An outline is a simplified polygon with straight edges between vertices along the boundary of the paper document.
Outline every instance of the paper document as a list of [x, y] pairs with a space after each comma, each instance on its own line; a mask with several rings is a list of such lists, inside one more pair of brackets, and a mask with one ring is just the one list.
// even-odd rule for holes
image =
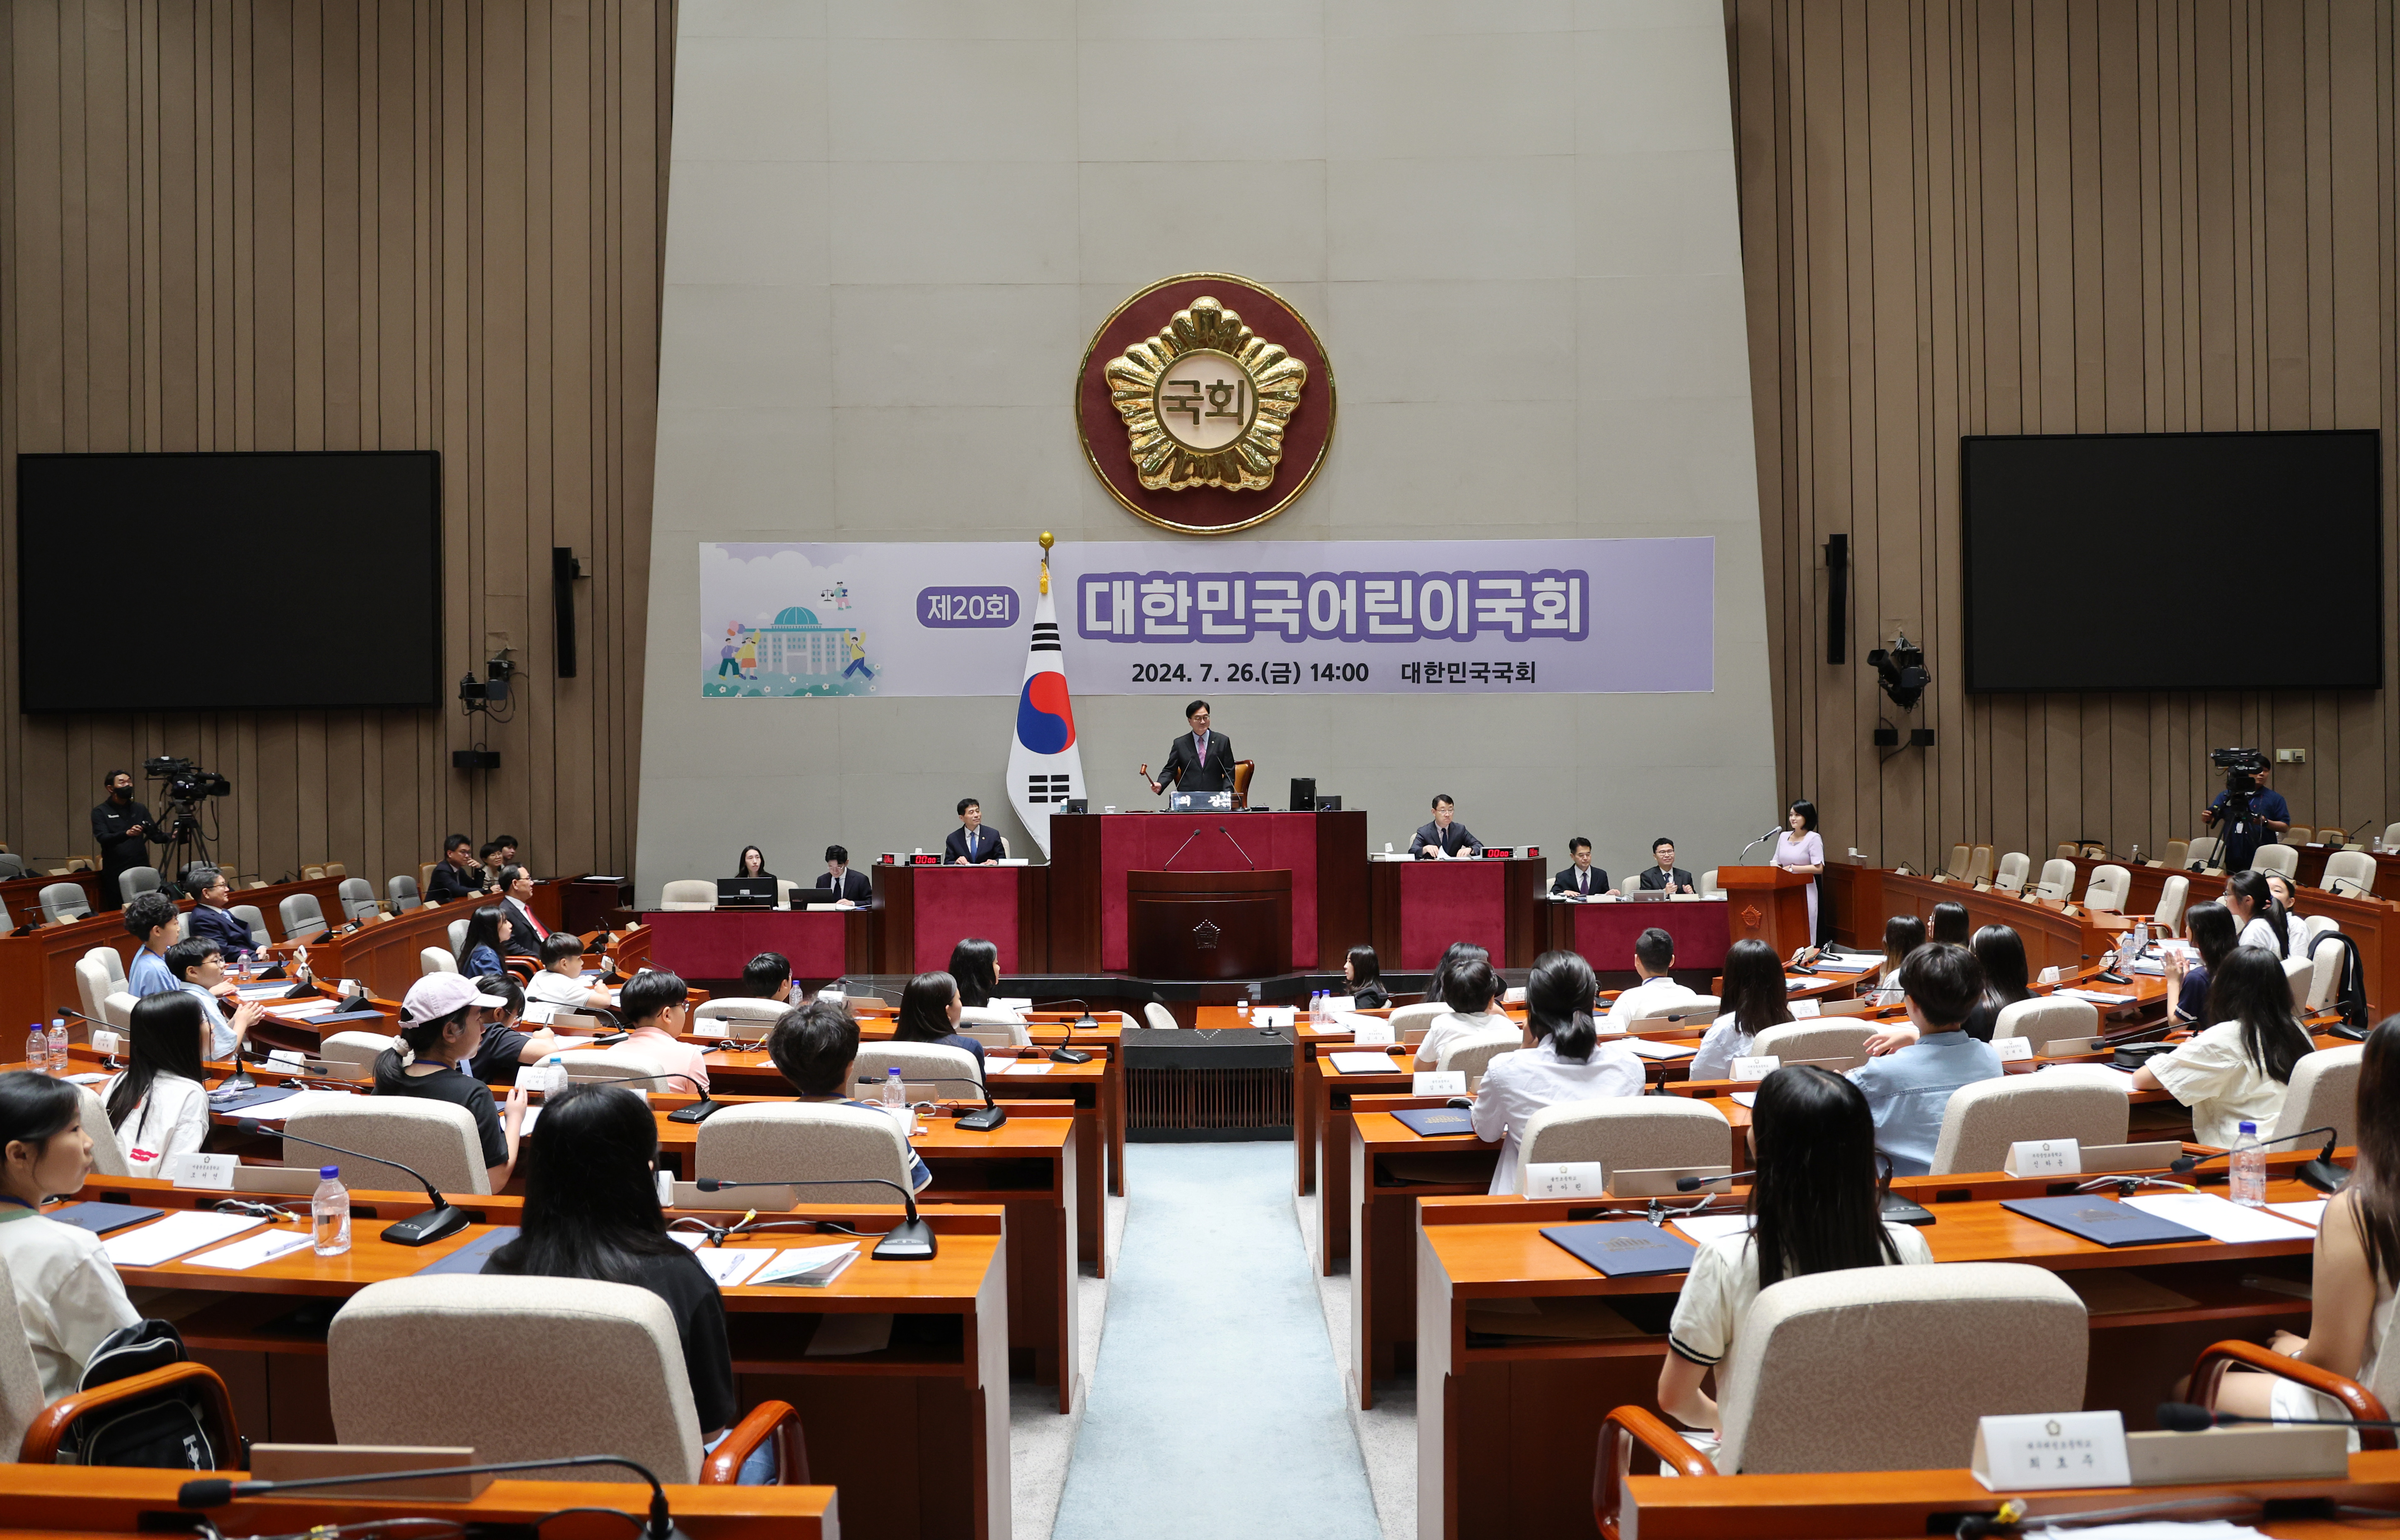
[[1010, 1064], [1004, 1072], [1016, 1075], [1036, 1075], [1049, 1073], [1053, 1067], [1049, 1060], [1037, 1058], [1020, 1058]]
[[2268, 1209], [2298, 1222], [2306, 1224], [2313, 1228], [2321, 1225], [2327, 1200], [2326, 1199], [2272, 1203], [2266, 1206]]
[[1670, 1222], [1695, 1243], [1704, 1246], [1725, 1236], [1743, 1233], [1752, 1228], [1752, 1217], [1743, 1213], [1704, 1213], [1671, 1217]]
[[1399, 1066], [1392, 1056], [1379, 1052], [1336, 1052], [1326, 1056], [1337, 1071], [1346, 1075], [1398, 1073]]
[[2131, 993], [2120, 993], [2077, 988], [2067, 988], [2055, 990], [2054, 995], [2083, 1000], [2099, 1005], [2109, 1006], [2130, 1003], [2136, 998]]
[[269, 1014], [298, 1019], [306, 1019], [333, 1013], [340, 1008], [340, 1002], [320, 997], [316, 998], [266, 1002]]
[[1880, 959], [1827, 956], [1820, 959], [1814, 965], [1821, 970], [1848, 974], [1856, 974], [1868, 972], [1881, 966]]
[[153, 1224], [123, 1233], [102, 1242], [111, 1262], [119, 1268], [155, 1266], [263, 1225], [264, 1220], [247, 1216], [194, 1210], [173, 1213]]
[[759, 1270], [749, 1281], [753, 1286], [823, 1287], [828, 1285], [858, 1257], [858, 1243], [852, 1242], [839, 1245], [783, 1249], [772, 1263]]
[[346, 1109], [360, 1104], [354, 1093], [316, 1089], [303, 1089], [291, 1096], [246, 1110], [252, 1117], [262, 1123], [281, 1123], [296, 1113]]
[[313, 1238], [310, 1233], [277, 1229], [245, 1238], [192, 1259], [191, 1265], [233, 1270], [246, 1270], [293, 1252], [309, 1248]]
[[[742, 1286], [777, 1255], [774, 1249], [764, 1247], [699, 1249], [694, 1252], [695, 1258], [721, 1288]], [[676, 1238], [682, 1239], [682, 1233], [676, 1233]]]
[[1647, 1059], [1663, 1060], [1694, 1056], [1698, 1051], [1696, 1043], [1658, 1042], [1633, 1038], [1628, 1044], [1635, 1055]]
[[2289, 1241], [2307, 1233], [2304, 1226], [2284, 1217], [2243, 1206], [2212, 1193], [2177, 1193], [2130, 1197], [2121, 1201], [2166, 1220], [2202, 1232], [2214, 1239], [2230, 1244]]
[[1757, 1095], [1756, 1091], [1736, 1091], [1731, 1094], [1731, 1099], [1740, 1106], [1746, 1108], [1754, 1108]]
[[292, 986], [288, 981], [239, 986], [235, 991], [240, 999], [247, 1001], [268, 1001], [288, 992]]

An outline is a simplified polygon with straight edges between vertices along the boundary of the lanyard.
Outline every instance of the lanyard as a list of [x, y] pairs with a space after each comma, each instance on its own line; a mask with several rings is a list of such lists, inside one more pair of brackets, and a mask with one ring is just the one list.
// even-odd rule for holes
[[13, 1204], [32, 1211], [38, 1211], [38, 1205], [27, 1201], [9, 1193], [0, 1193], [0, 1202]]

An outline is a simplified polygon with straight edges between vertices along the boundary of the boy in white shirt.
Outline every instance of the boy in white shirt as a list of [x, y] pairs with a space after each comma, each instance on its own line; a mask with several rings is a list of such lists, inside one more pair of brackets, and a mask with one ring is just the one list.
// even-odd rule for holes
[[89, 1356], [109, 1334], [141, 1320], [95, 1233], [46, 1217], [37, 1210], [45, 1198], [80, 1191], [91, 1168], [91, 1135], [81, 1126], [84, 1103], [74, 1084], [29, 1071], [0, 1073], [0, 1257], [14, 1288], [13, 1306], [32, 1355], [44, 1401], [54, 1401], [75, 1391]]
[[529, 1002], [581, 1009], [592, 1007], [612, 1008], [613, 1002], [607, 992], [591, 988], [582, 978], [582, 941], [565, 931], [555, 931], [542, 942], [540, 951], [541, 968], [526, 986], [526, 997]]
[[1674, 953], [1673, 936], [1662, 928], [1651, 927], [1643, 931], [1635, 943], [1635, 959], [1639, 983], [1618, 993], [1600, 1029], [1602, 1033], [1619, 1033], [1629, 1030], [1636, 1011], [1698, 1000], [1701, 996], [1670, 977]]

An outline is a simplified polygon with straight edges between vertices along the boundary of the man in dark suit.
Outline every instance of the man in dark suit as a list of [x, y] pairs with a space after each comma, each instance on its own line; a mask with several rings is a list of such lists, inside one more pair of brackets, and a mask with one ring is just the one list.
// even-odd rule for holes
[[[1206, 701], [1193, 701], [1187, 708], [1187, 720], [1193, 731], [1171, 743], [1159, 778], [1150, 784], [1152, 793], [1162, 793], [1171, 784], [1181, 792], [1202, 796], [1234, 790], [1234, 756], [1229, 739], [1209, 729], [1210, 709]], [[1146, 763], [1140, 770], [1146, 780], [1150, 774]]]
[[116, 909], [122, 903], [120, 878], [124, 872], [150, 864], [149, 844], [169, 842], [171, 836], [158, 830], [146, 807], [132, 798], [134, 781], [130, 771], [116, 770], [106, 779], [107, 798], [92, 809], [90, 820], [94, 841], [102, 854], [100, 909]]
[[1697, 891], [1696, 880], [1691, 872], [1674, 866], [1675, 848], [1671, 839], [1661, 836], [1653, 844], [1654, 865], [1641, 873], [1640, 887], [1645, 890], [1667, 890], [1673, 893], [1691, 893]]
[[440, 905], [462, 899], [477, 899], [485, 892], [484, 879], [485, 869], [477, 859], [471, 843], [464, 834], [452, 834], [445, 842], [443, 860], [432, 869], [423, 897], [429, 905]]
[[827, 872], [817, 879], [816, 888], [819, 902], [846, 901], [865, 906], [872, 901], [871, 882], [866, 874], [850, 870], [847, 848], [837, 844], [826, 847], [825, 855]]
[[513, 865], [501, 867], [502, 901], [511, 923], [511, 935], [499, 948], [503, 956], [525, 956], [539, 961], [541, 944], [551, 933], [533, 913], [534, 880], [526, 869]]
[[948, 835], [944, 852], [948, 865], [973, 865], [1000, 860], [1003, 854], [998, 836], [981, 826], [982, 818], [979, 801], [972, 797], [961, 798], [956, 808], [962, 825]]
[[1454, 821], [1454, 800], [1447, 794], [1438, 794], [1432, 800], [1433, 821], [1418, 828], [1411, 842], [1410, 853], [1413, 857], [1424, 859], [1457, 858], [1466, 855], [1480, 855], [1485, 846], [1464, 826]]
[[1609, 879], [1605, 870], [1595, 867], [1591, 863], [1592, 844], [1588, 838], [1577, 836], [1571, 839], [1569, 847], [1573, 865], [1555, 875], [1550, 892], [1554, 894], [1567, 894], [1587, 897], [1609, 892]]

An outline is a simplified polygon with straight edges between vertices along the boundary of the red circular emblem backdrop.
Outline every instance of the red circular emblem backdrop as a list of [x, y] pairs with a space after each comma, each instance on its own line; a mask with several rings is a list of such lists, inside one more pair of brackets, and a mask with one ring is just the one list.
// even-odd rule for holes
[[[1181, 274], [1146, 288], [1123, 304], [1094, 337], [1082, 361], [1075, 398], [1079, 434], [1087, 461], [1118, 502], [1149, 523], [1187, 534], [1224, 534], [1258, 525], [1290, 505], [1311, 483], [1330, 444], [1337, 404], [1332, 370], [1320, 340], [1300, 313], [1270, 290], [1228, 274]], [[1179, 490], [1144, 488], [1133, 463], [1125, 422], [1115, 406], [1104, 371], [1125, 349], [1163, 331], [1173, 315], [1204, 296], [1213, 296], [1261, 339], [1282, 348], [1309, 371], [1298, 408], [1285, 429], [1282, 453], [1272, 485], [1255, 492], [1200, 486]]]

